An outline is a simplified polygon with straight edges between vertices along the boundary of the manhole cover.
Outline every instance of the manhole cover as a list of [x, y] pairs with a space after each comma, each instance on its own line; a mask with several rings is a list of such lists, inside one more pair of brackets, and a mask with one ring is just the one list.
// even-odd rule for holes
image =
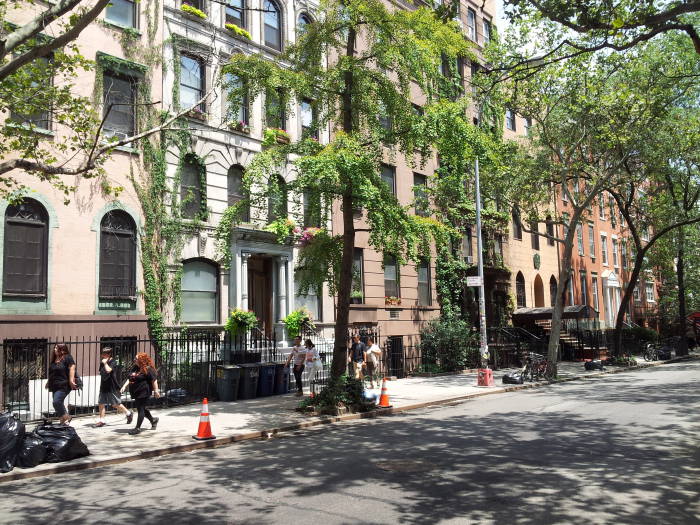
[[380, 469], [391, 472], [409, 473], [416, 472], [424, 472], [435, 468], [435, 465], [425, 461], [417, 460], [396, 460], [394, 461], [388, 461], [376, 462], [375, 465]]

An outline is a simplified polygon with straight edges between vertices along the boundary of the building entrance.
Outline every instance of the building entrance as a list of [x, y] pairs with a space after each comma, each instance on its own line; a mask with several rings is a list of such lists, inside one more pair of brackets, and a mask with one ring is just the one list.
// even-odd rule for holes
[[272, 281], [273, 269], [273, 262], [271, 257], [259, 255], [251, 255], [248, 261], [248, 281], [249, 309], [254, 312], [259, 321], [261, 330], [270, 338], [273, 334], [274, 330], [273, 323], [273, 285]]

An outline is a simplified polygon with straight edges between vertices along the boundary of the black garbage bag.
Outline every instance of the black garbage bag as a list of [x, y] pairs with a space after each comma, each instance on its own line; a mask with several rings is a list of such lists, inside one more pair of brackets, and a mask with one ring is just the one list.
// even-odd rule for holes
[[505, 373], [502, 379], [503, 384], [524, 384], [524, 379], [520, 371], [514, 371], [516, 372]]
[[604, 369], [604, 365], [602, 361], [600, 360], [593, 360], [591, 361], [585, 361], [584, 366], [585, 370], [589, 371], [596, 370], [602, 370]]
[[68, 426], [58, 425], [44, 424], [37, 427], [34, 432], [40, 437], [46, 450], [46, 462], [60, 462], [67, 461], [89, 455], [90, 453], [86, 445], [82, 442], [74, 428]]
[[4, 473], [9, 472], [13, 469], [16, 463], [17, 454], [25, 435], [25, 425], [17, 419], [9, 412], [4, 412], [0, 414], [0, 472]]
[[32, 468], [44, 462], [47, 454], [47, 450], [44, 445], [41, 437], [34, 433], [27, 433], [20, 447], [17, 455], [16, 466], [20, 468]]

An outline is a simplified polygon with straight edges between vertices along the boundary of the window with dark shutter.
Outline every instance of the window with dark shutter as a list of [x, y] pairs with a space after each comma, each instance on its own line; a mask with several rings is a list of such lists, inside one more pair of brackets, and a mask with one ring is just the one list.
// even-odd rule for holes
[[181, 169], [181, 210], [183, 218], [194, 219], [199, 216], [202, 210], [202, 190], [200, 176], [200, 166], [198, 160], [191, 155], [187, 155]]
[[[229, 168], [227, 176], [228, 196], [228, 206], [232, 206], [243, 200], [247, 200], [248, 196], [246, 191], [243, 186], [244, 169], [238, 165], [234, 165]], [[243, 209], [240, 218], [243, 222], [250, 222], [250, 207], [248, 203]]]
[[98, 296], [102, 299], [134, 299], [136, 295], [136, 229], [134, 221], [129, 214], [120, 210], [114, 210], [106, 213], [101, 222], [100, 251], [99, 284]]
[[19, 204], [8, 206], [5, 213], [3, 253], [3, 296], [31, 297], [42, 298], [46, 296], [47, 290], [48, 236], [48, 215], [44, 207], [38, 202], [32, 199], [26, 199]]
[[384, 273], [385, 295], [387, 297], [400, 297], [399, 273], [399, 269], [396, 257], [391, 255], [384, 255]]

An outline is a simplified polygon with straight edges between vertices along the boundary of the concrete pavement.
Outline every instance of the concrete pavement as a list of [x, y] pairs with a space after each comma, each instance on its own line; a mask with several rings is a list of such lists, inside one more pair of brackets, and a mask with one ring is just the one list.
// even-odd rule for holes
[[[313, 426], [366, 417], [372, 417], [414, 409], [429, 405], [453, 402], [464, 399], [532, 387], [539, 384], [501, 385], [501, 377], [507, 370], [495, 371], [496, 386], [487, 388], [476, 386], [476, 373], [431, 377], [414, 377], [388, 382], [388, 389], [393, 409], [380, 410], [367, 414], [352, 414], [335, 417], [318, 417], [303, 415], [295, 411], [299, 398], [292, 395], [274, 396], [235, 402], [214, 402], [209, 404], [211, 424], [216, 440], [202, 442], [191, 439], [197, 430], [201, 405], [185, 405], [151, 412], [160, 419], [157, 431], [147, 430], [136, 436], [126, 434], [131, 427], [126, 425], [123, 417], [112, 415], [107, 417], [108, 426], [95, 429], [96, 417], [75, 418], [73, 425], [91, 452], [90, 456], [63, 463], [43, 464], [31, 469], [14, 469], [11, 473], [0, 474], [0, 482], [96, 467], [203, 448], [208, 448]], [[585, 372], [582, 363], [560, 363], [559, 379], [564, 381], [599, 376], [607, 373], [627, 370], [619, 367], [609, 367], [607, 372]], [[149, 423], [145, 420], [143, 428], [149, 429]]]
[[235, 446], [172, 455], [103, 468], [1, 484], [0, 523], [42, 524], [75, 523], [224, 524], [290, 524], [323, 525], [389, 524], [638, 525], [690, 525], [700, 523], [700, 450], [697, 439], [700, 429], [700, 362], [694, 361], [614, 374], [598, 380], [579, 381], [483, 397], [471, 402], [429, 407], [367, 422], [354, 421], [286, 434], [284, 438], [251, 441]]

